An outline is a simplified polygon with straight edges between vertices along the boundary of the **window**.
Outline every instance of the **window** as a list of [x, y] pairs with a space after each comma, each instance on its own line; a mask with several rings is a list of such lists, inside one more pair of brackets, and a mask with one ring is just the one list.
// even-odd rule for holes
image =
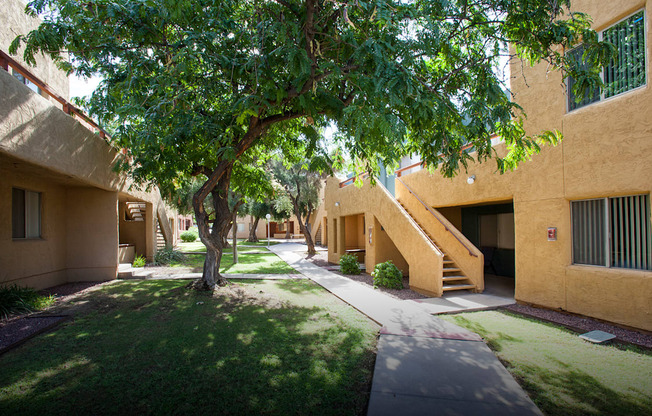
[[22, 83], [38, 94], [41, 94], [41, 91], [39, 87], [35, 84], [30, 81], [21, 74], [14, 69], [12, 67], [12, 75], [16, 78]]
[[18, 239], [41, 238], [41, 193], [16, 188], [12, 188], [12, 238]]
[[[646, 84], [646, 68], [645, 25], [644, 11], [642, 10], [600, 33], [601, 40], [611, 42], [617, 49], [617, 57], [602, 71], [602, 78], [604, 86], [602, 91], [585, 91], [584, 97], [577, 103], [573, 91], [574, 82], [573, 78], [568, 78], [568, 107], [569, 111], [582, 107], [591, 103], [617, 95]], [[584, 49], [582, 45], [568, 52], [575, 59], [581, 59]]]
[[573, 256], [573, 263], [622, 268], [652, 270], [652, 235], [650, 221], [650, 202], [649, 195], [636, 195], [632, 196], [576, 201], [571, 201]]
[[243, 223], [237, 223], [237, 232], [244, 232], [245, 230], [245, 224]]

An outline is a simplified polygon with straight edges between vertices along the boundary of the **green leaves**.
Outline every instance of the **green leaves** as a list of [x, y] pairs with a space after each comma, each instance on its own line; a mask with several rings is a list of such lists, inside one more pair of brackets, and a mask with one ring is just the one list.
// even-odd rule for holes
[[[41, 51], [53, 54], [61, 67], [81, 75], [99, 74], [105, 80], [87, 103], [90, 111], [105, 125], [116, 125], [114, 137], [118, 145], [128, 147], [133, 160], [131, 171], [136, 179], [172, 189], [179, 180], [198, 175], [208, 176], [220, 166], [254, 165], [279, 151], [292, 160], [310, 159], [321, 128], [331, 122], [338, 126], [338, 144], [369, 170], [378, 170], [378, 159], [391, 166], [407, 153], [419, 153], [429, 166], [440, 166], [445, 175], [454, 175], [472, 159], [468, 146], [472, 146], [479, 161], [494, 157], [490, 141], [494, 132], [503, 135], [510, 148], [510, 157], [497, 160], [501, 169], [513, 168], [556, 134], [527, 138], [519, 120], [521, 109], [510, 100], [505, 83], [494, 70], [509, 41], [518, 55], [532, 64], [544, 60], [577, 79], [577, 88], [599, 85], [599, 65], [609, 61], [613, 50], [598, 41], [588, 15], [565, 12], [571, 1], [510, 0], [362, 1], [346, 4], [322, 0], [267, 2], [208, 0], [35, 0], [26, 9], [44, 19], [39, 28], [14, 40], [10, 50], [14, 54], [22, 44], [28, 63]], [[582, 66], [560, 52], [582, 40], [587, 45]], [[60, 51], [69, 51], [75, 59], [68, 61], [61, 58]], [[259, 180], [257, 175], [243, 177]]]

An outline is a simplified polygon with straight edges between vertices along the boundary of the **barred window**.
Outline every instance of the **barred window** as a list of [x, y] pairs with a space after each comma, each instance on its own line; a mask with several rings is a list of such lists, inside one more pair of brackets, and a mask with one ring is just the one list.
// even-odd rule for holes
[[[646, 58], [645, 35], [645, 14], [642, 10], [598, 34], [602, 40], [610, 42], [616, 47], [617, 57], [602, 71], [602, 78], [604, 85], [602, 91], [585, 91], [584, 96], [578, 102], [573, 92], [574, 80], [570, 76], [567, 82], [568, 94], [568, 109], [571, 111], [597, 101], [620, 94], [646, 84]], [[568, 52], [573, 59], [581, 59], [585, 48], [580, 46]]]
[[575, 201], [571, 201], [573, 257], [573, 263], [632, 269], [652, 270], [652, 235], [650, 221], [650, 202], [649, 195], [636, 195], [632, 196]]

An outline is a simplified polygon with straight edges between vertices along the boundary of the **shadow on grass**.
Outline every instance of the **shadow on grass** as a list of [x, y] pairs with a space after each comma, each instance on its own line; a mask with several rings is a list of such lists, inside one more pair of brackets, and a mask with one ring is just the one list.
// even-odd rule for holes
[[326, 292], [318, 285], [309, 280], [305, 279], [289, 280], [290, 279], [279, 281], [277, 284], [278, 287], [286, 291], [296, 294], [302, 294], [307, 293], [318, 294]]
[[468, 319], [463, 316], [451, 315], [455, 322], [455, 323], [468, 329], [476, 333], [481, 336], [490, 349], [496, 352], [500, 352], [503, 348], [502, 343], [506, 341], [513, 342], [522, 342], [522, 341], [503, 332], [492, 332], [488, 330], [481, 324]]
[[177, 414], [210, 412], [220, 414], [361, 414], [364, 409], [373, 360], [374, 331], [350, 325], [319, 307], [299, 307], [282, 298], [262, 294], [234, 284], [216, 296], [187, 291], [181, 282], [165, 281], [120, 282], [79, 300], [76, 319], [55, 332], [37, 338], [0, 358], [3, 376], [0, 382], [0, 414]]
[[[606, 387], [589, 375], [580, 371], [561, 367], [554, 371], [547, 368], [532, 365], [519, 367], [525, 372], [526, 377], [520, 377], [520, 381], [537, 405], [547, 415], [637, 415], [652, 414], [652, 398], [644, 391], [650, 386], [641, 386], [640, 396], [644, 398], [639, 401], [632, 397], [610, 389]], [[528, 381], [528, 379], [537, 380], [537, 382]]]

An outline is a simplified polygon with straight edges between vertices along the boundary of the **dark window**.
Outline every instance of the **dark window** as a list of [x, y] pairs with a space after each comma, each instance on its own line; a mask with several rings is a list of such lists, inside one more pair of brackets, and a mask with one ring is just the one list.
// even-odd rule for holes
[[41, 238], [41, 193], [16, 188], [12, 188], [12, 237], [16, 239], [37, 238]]

